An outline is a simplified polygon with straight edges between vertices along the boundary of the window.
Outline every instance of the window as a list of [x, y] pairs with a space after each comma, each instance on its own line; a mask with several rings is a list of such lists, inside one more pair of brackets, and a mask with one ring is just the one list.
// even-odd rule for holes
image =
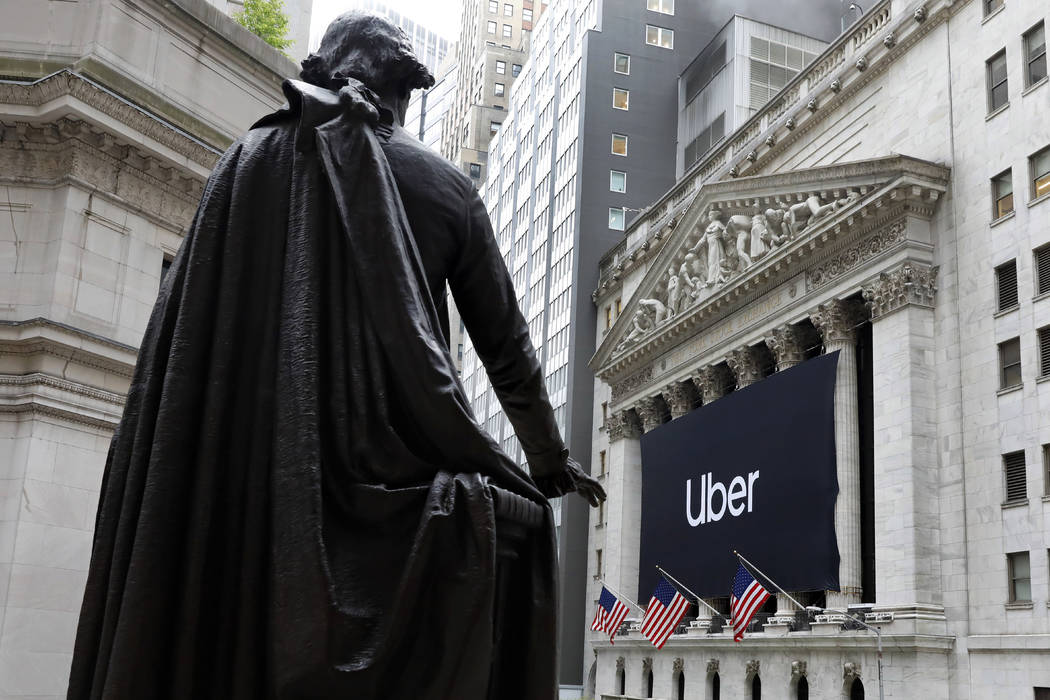
[[629, 110], [629, 91], [621, 88], [613, 88], [613, 107], [622, 110]]
[[[783, 88], [807, 65], [812, 61], [812, 54], [785, 44], [751, 36], [749, 48], [749, 105], [752, 110], [758, 110]], [[691, 90], [687, 85], [687, 94], [692, 95], [692, 90], [698, 91], [700, 77], [705, 78], [705, 84], [725, 63], [724, 49], [720, 44], [719, 49], [709, 60], [711, 64], [705, 65]]]
[[616, 52], [614, 55], [614, 72], [625, 75], [630, 75], [630, 56], [626, 54]]
[[498, 13], [498, 4], [499, 6], [498, 0], [489, 0], [488, 5], [488, 11], [494, 14]]
[[1031, 602], [1030, 558], [1028, 552], [1007, 553], [1009, 585], [1009, 602]]
[[1037, 332], [1039, 355], [1039, 378], [1050, 377], [1050, 326], [1040, 328]]
[[495, 64], [495, 72], [500, 75], [506, 74], [506, 62], [501, 60], [497, 60]]
[[502, 24], [502, 38], [512, 38], [512, 26], [508, 24]]
[[646, 34], [645, 39], [647, 44], [661, 47], [669, 49], [673, 49], [673, 30], [668, 29], [651, 25], [646, 25]]
[[718, 672], [715, 672], [710, 679], [710, 687], [711, 691], [710, 696], [712, 700], [720, 700], [720, 677]]
[[478, 163], [469, 163], [469, 173], [471, 178], [476, 179], [480, 179], [481, 175], [481, 165]]
[[603, 527], [605, 523], [604, 505], [604, 501], [599, 503], [597, 516], [597, 520], [596, 527]]
[[1044, 444], [1042, 447], [1043, 470], [1044, 482], [1044, 495], [1050, 496], [1050, 444]]
[[751, 694], [750, 696], [751, 700], [761, 700], [761, 681], [759, 675], [756, 674], [751, 681]]
[[611, 152], [616, 155], [627, 156], [627, 136], [613, 133], [612, 136]]
[[985, 16], [986, 16], [1003, 6], [1005, 0], [984, 0], [984, 12]]
[[1004, 49], [987, 61], [988, 105], [988, 111], [993, 112], [1008, 103], [1008, 88], [1006, 55]]
[[533, 10], [529, 8], [523, 8], [522, 14], [522, 18], [523, 22], [532, 22], [533, 18]]
[[999, 344], [999, 355], [1001, 374], [1001, 389], [1006, 389], [1022, 384], [1020, 354], [1020, 342], [1018, 337]]
[[497, 24], [495, 21], [487, 21], [487, 33], [494, 35], [496, 34]]
[[626, 190], [626, 173], [622, 171], [610, 170], [610, 183], [609, 187], [612, 192], [624, 193]]
[[1026, 476], [1026, 465], [1024, 451], [1017, 451], [1002, 455], [1005, 485], [1005, 503], [1012, 503], [1027, 501]]
[[611, 306], [605, 306], [605, 329], [607, 330], [611, 328], [612, 318], [612, 310]]
[[1046, 147], [1029, 158], [1029, 171], [1032, 184], [1032, 195], [1033, 199], [1050, 193], [1050, 147]]
[[992, 179], [993, 209], [993, 217], [997, 219], [1013, 212], [1014, 206], [1012, 187], [1012, 174], [1009, 169]]
[[809, 694], [808, 681], [805, 676], [801, 676], [798, 681], [796, 688], [796, 700], [809, 700]]
[[[599, 468], [600, 466], [599, 476], [604, 476], [606, 473], [606, 451], [602, 450], [599, 454]], [[605, 422], [606, 417], [603, 413], [603, 425]], [[603, 411], [607, 405], [603, 403]], [[1046, 446], [1043, 451], [1047, 451]]]
[[609, 229], [624, 231], [624, 209], [616, 207], [609, 207]]
[[683, 166], [686, 170], [694, 163], [702, 158], [710, 149], [721, 141], [725, 135], [725, 111], [717, 117], [687, 145], [684, 152]]
[[463, 361], [463, 344], [459, 342], [457, 349], [457, 353], [458, 361], [461, 362]]
[[665, 14], [674, 15], [674, 0], [647, 0], [647, 9]]
[[1044, 245], [1034, 251], [1036, 274], [1036, 295], [1050, 294], [1050, 245]]
[[626, 676], [624, 668], [617, 668], [617, 682], [618, 692], [621, 696], [625, 694], [625, 676]]
[[685, 680], [684, 671], [679, 671], [677, 679], [677, 687], [676, 700], [685, 700]]
[[504, 96], [505, 92], [505, 83], [494, 83], [494, 95], [498, 97]]
[[653, 698], [654, 682], [654, 677], [653, 672], [651, 668], [649, 668], [646, 673], [647, 698]]
[[596, 569], [595, 578], [599, 579], [603, 576], [602, 569], [602, 550], [597, 548], [596, 553]]
[[503, 11], [504, 16], [508, 17], [512, 17], [514, 12], [514, 8], [512, 4], [505, 3], [503, 7], [504, 13]]
[[1047, 62], [1045, 40], [1045, 25], [1041, 22], [1025, 33], [1023, 38], [1025, 67], [1025, 87], [1030, 87], [1047, 76]]
[[512, 64], [512, 77], [516, 77], [520, 74], [522, 67], [520, 64]]
[[495, 134], [499, 129], [502, 123], [495, 121], [490, 121], [490, 133]]
[[615, 314], [618, 318], [622, 311], [622, 299], [618, 297], [615, 301]]
[[1002, 311], [1016, 307], [1018, 303], [1016, 260], [1012, 260], [999, 266], [995, 269], [997, 293], [997, 311]]

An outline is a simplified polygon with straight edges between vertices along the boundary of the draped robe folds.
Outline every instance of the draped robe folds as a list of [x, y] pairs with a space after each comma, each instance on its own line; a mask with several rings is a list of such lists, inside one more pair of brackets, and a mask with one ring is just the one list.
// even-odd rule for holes
[[[487, 697], [490, 667], [500, 667], [494, 697], [551, 700], [556, 694], [556, 563], [552, 512], [534, 481], [509, 458], [475, 421], [449, 354], [433, 296], [387, 157], [374, 97], [353, 80], [339, 94], [290, 80], [284, 87], [290, 107], [262, 121], [223, 156], [210, 179], [188, 236], [168, 273], [144, 337], [125, 413], [110, 447], [70, 679], [69, 700], [105, 699], [470, 699]], [[488, 483], [544, 504], [544, 521], [506, 570], [508, 606], [494, 612], [497, 531]], [[511, 631], [498, 649], [493, 646], [494, 615]], [[534, 354], [521, 387], [543, 382]], [[497, 329], [501, 336], [532, 347], [518, 327]], [[513, 420], [528, 402], [504, 401]], [[559, 435], [552, 451], [566, 457]], [[541, 442], [525, 433], [526, 450]]]

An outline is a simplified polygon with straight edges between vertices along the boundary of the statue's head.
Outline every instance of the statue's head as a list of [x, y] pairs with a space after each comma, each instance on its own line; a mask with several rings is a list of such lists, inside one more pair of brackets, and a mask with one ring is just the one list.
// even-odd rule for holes
[[722, 219], [721, 211], [712, 208], [708, 210], [708, 217], [709, 221], [713, 223]]
[[355, 10], [344, 13], [330, 23], [316, 52], [309, 55], [302, 63], [301, 78], [306, 82], [329, 89], [339, 89], [347, 78], [353, 78], [380, 95], [396, 95], [404, 99], [414, 89], [431, 87], [435, 81], [428, 68], [416, 58], [406, 33], [381, 15]]

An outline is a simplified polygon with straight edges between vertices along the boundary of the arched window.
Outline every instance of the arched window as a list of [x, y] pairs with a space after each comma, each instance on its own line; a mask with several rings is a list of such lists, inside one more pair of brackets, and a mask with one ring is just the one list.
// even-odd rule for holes
[[711, 677], [711, 700], [720, 700], [720, 677], [718, 672], [715, 672]]
[[653, 672], [650, 668], [646, 675], [647, 698], [653, 698], [654, 679]]
[[684, 671], [680, 671], [678, 675], [677, 682], [677, 700], [685, 700], [685, 680]]
[[751, 700], [761, 700], [761, 684], [760, 677], [756, 674], [751, 681]]
[[617, 670], [617, 679], [618, 695], [625, 695], [625, 670], [621, 668]]
[[854, 679], [851, 685], [850, 694], [850, 700], [864, 700], [865, 694], [863, 683], [859, 678], [854, 678]]
[[798, 681], [796, 688], [796, 700], [809, 700], [808, 680], [805, 676], [801, 676]]

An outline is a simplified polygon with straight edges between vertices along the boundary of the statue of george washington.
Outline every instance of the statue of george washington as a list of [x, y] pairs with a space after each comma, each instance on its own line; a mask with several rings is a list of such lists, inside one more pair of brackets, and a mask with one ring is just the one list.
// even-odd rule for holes
[[[595, 506], [606, 494], [567, 454], [547, 397], [541, 370], [482, 203], [467, 177], [412, 138], [401, 126], [411, 90], [434, 84], [401, 30], [377, 16], [351, 11], [332, 22], [317, 53], [303, 62], [302, 81], [286, 81], [287, 107], [262, 119], [223, 155], [207, 184], [196, 217], [165, 280], [142, 344], [125, 412], [109, 451], [71, 673], [69, 700], [455, 699], [556, 697], [556, 561], [553, 517], [546, 499], [577, 491]], [[449, 354], [446, 283], [528, 459], [529, 474], [518, 467], [476, 421]], [[500, 492], [526, 503], [538, 514], [510, 557], [501, 558]]]

